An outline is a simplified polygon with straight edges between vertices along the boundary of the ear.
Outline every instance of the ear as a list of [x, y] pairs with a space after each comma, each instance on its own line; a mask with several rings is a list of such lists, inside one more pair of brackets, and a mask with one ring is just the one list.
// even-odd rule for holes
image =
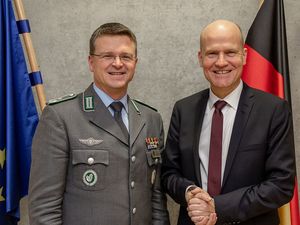
[[94, 72], [94, 56], [93, 58], [90, 54], [88, 57], [89, 70], [92, 72]]
[[203, 59], [201, 50], [199, 50], [198, 55], [198, 60], [201, 67], [203, 67]]
[[247, 48], [244, 48], [243, 51], [243, 65], [245, 65], [247, 60]]

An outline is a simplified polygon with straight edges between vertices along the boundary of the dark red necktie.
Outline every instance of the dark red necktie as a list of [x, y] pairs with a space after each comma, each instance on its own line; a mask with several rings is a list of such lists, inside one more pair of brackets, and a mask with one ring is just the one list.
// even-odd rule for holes
[[212, 196], [214, 196], [220, 194], [221, 188], [221, 176], [222, 154], [222, 145], [223, 123], [223, 118], [222, 109], [227, 103], [224, 101], [218, 101], [214, 104], [215, 110], [212, 119], [211, 131], [210, 148], [209, 156], [208, 175], [208, 193]]

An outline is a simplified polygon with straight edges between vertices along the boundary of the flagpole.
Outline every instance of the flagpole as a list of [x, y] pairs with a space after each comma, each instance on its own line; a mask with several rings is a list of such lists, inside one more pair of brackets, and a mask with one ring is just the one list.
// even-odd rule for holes
[[260, 8], [264, 1], [265, 0], [259, 0], [259, 8]]
[[[22, 33], [23, 38], [26, 49], [27, 54], [30, 65], [30, 67], [32, 72], [36, 72], [39, 71], [39, 67], [37, 63], [36, 55], [34, 50], [31, 38], [30, 33]], [[36, 84], [35, 87], [41, 111], [43, 110], [46, 105], [46, 99], [43, 84]], [[24, 20], [26, 19], [23, 5], [22, 0], [14, 0], [15, 6], [17, 12], [18, 18], [18, 20]]]

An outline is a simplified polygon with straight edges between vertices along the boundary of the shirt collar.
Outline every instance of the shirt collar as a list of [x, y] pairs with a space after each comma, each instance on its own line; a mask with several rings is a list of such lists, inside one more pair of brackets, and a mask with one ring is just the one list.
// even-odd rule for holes
[[223, 99], [221, 99], [214, 94], [210, 88], [209, 94], [208, 105], [210, 109], [212, 109], [216, 101], [221, 100], [222, 100], [226, 101], [229, 106], [236, 110], [237, 110], [240, 97], [243, 87], [243, 83], [240, 79], [240, 82], [238, 86], [228, 95]]
[[[93, 87], [95, 91], [106, 107], [108, 108], [112, 102], [116, 101], [113, 99], [103, 91], [94, 84], [96, 83], [93, 83]], [[127, 98], [128, 100], [128, 96], [126, 93], [122, 98], [117, 101], [119, 101], [123, 103], [125, 111], [126, 111], [127, 114], [128, 112], [128, 103]]]

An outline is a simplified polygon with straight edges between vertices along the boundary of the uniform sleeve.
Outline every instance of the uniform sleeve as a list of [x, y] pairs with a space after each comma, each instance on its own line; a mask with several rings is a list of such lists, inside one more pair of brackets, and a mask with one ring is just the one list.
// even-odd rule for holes
[[[166, 196], [161, 187], [161, 178], [160, 180], [161, 174], [161, 165], [160, 163], [157, 167], [157, 172], [154, 187], [153, 185], [152, 202], [152, 224], [155, 225], [168, 225], [170, 224], [168, 211], [167, 209], [167, 205]], [[160, 132], [159, 145], [159, 150], [160, 148], [162, 152], [164, 148], [164, 133], [162, 119], [159, 115]]]
[[65, 128], [62, 120], [53, 108], [48, 106], [44, 109], [34, 137], [32, 149], [32, 158], [29, 193], [29, 219], [31, 225], [62, 225], [62, 207], [63, 195], [65, 187], [66, 172], [68, 163], [68, 140]]

